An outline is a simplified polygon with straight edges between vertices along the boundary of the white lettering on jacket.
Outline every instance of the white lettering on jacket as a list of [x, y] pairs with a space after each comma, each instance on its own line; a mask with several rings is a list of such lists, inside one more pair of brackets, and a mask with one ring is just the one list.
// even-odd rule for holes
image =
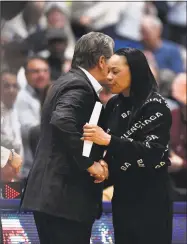
[[125, 114], [125, 112], [120, 115], [122, 116], [120, 117], [125, 118], [129, 116], [131, 112], [128, 110]]
[[126, 162], [122, 165], [124, 166], [121, 166], [121, 170], [125, 171], [132, 165], [130, 163]]
[[146, 140], [144, 142], [145, 146], [149, 148], [151, 148], [151, 145], [148, 143], [153, 140], [159, 139], [160, 138], [155, 135], [148, 135], [147, 137], [146, 135]]
[[145, 103], [145, 104], [155, 101], [161, 103], [162, 103], [162, 99], [160, 98], [161, 99], [155, 98], [152, 98], [148, 99]]
[[139, 167], [145, 167], [144, 163], [143, 165], [143, 161], [144, 160], [140, 159], [136, 161], [138, 162], [137, 163]]
[[139, 129], [141, 129], [145, 127], [147, 125], [151, 123], [153, 122], [151, 121], [153, 121], [162, 116], [163, 116], [163, 114], [159, 112], [154, 113], [156, 114], [150, 116], [148, 119], [141, 121], [136, 122], [128, 131], [121, 136], [121, 138], [127, 138], [131, 135], [136, 131]]
[[160, 162], [159, 164], [155, 166], [155, 170], [156, 169], [163, 167], [166, 163], [164, 162]]
[[169, 108], [167, 101], [158, 93], [156, 91], [157, 96], [161, 98], [151, 98], [147, 100], [144, 104], [145, 104], [156, 101], [156, 102], [163, 103]]

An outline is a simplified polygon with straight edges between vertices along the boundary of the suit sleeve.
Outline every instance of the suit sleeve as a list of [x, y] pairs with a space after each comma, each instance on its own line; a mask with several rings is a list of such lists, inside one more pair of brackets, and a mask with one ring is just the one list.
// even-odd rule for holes
[[49, 122], [60, 130], [62, 134], [62, 138], [64, 138], [64, 142], [66, 146], [76, 162], [78, 166], [82, 171], [90, 167], [94, 162], [92, 159], [82, 156], [83, 142], [79, 139], [83, 136], [78, 129], [80, 120], [80, 116], [84, 113], [84, 105], [90, 98], [90, 93], [83, 87], [74, 87], [63, 92], [57, 100], [56, 107], [52, 114], [51, 122]]
[[146, 105], [144, 115], [140, 129], [143, 136], [141, 140], [133, 140], [129, 137], [130, 138], [120, 138], [112, 135], [110, 144], [109, 144], [107, 152], [108, 156], [111, 155], [116, 160], [113, 160], [114, 163], [119, 164], [119, 167], [126, 167], [126, 164], [132, 166], [136, 167], [159, 168], [167, 164], [165, 162], [161, 162], [164, 154], [167, 153], [167, 146], [169, 141], [169, 137], [171, 124], [171, 114], [169, 109], [163, 104], [154, 103], [150, 103]]

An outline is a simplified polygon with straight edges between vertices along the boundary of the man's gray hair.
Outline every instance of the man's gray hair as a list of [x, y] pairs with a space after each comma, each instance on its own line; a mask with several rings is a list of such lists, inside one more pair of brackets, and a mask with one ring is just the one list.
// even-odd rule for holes
[[75, 48], [72, 63], [72, 68], [76, 68], [80, 66], [81, 67], [86, 69], [87, 70], [93, 68], [97, 65], [98, 62], [100, 57], [103, 56], [107, 59], [111, 57], [113, 53], [114, 43], [113, 39], [107, 35], [104, 34], [99, 32], [90, 32], [90, 33], [83, 35], [77, 42], [75, 46]]

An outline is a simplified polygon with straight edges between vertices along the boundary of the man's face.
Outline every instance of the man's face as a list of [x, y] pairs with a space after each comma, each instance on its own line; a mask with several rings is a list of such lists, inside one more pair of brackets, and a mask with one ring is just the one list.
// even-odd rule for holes
[[49, 46], [48, 48], [52, 56], [57, 58], [62, 59], [64, 57], [64, 53], [66, 49], [67, 45], [67, 42], [62, 40], [54, 40], [49, 42]]
[[108, 64], [108, 60], [104, 60], [102, 66], [101, 73], [101, 77], [100, 82], [102, 85], [107, 84], [107, 80], [108, 70], [109, 69]]
[[[101, 85], [104, 85], [108, 83], [107, 78], [109, 70], [109, 58], [107, 58], [103, 56], [101, 56], [99, 60], [99, 66], [100, 74], [100, 78], [99, 80]], [[111, 54], [110, 58], [113, 54], [113, 50], [112, 49]]]
[[155, 28], [150, 24], [146, 22], [144, 23], [143, 23], [141, 27], [141, 31], [143, 42], [149, 46], [155, 45], [154, 44], [157, 39], [158, 41], [159, 36], [159, 32], [158, 28]]
[[45, 61], [37, 59], [32, 59], [28, 64], [27, 68], [25, 72], [28, 83], [28, 84], [34, 88], [41, 89], [45, 88], [50, 82], [50, 72], [48, 64]]
[[53, 10], [52, 12], [51, 10], [51, 14], [50, 12], [47, 19], [48, 27], [59, 28], [64, 28], [65, 24], [65, 17], [63, 13], [59, 10]]
[[12, 108], [15, 102], [19, 89], [19, 88], [16, 77], [15, 75], [7, 73], [6, 73], [2, 75], [1, 80], [1, 93], [2, 97], [1, 98], [6, 107], [11, 108]]

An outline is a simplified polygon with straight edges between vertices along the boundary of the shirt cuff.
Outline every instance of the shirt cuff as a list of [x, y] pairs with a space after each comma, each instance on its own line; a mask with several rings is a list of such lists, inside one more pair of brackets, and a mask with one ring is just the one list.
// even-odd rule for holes
[[10, 154], [10, 150], [3, 147], [1, 147], [1, 168], [3, 168], [6, 164], [8, 161]]

